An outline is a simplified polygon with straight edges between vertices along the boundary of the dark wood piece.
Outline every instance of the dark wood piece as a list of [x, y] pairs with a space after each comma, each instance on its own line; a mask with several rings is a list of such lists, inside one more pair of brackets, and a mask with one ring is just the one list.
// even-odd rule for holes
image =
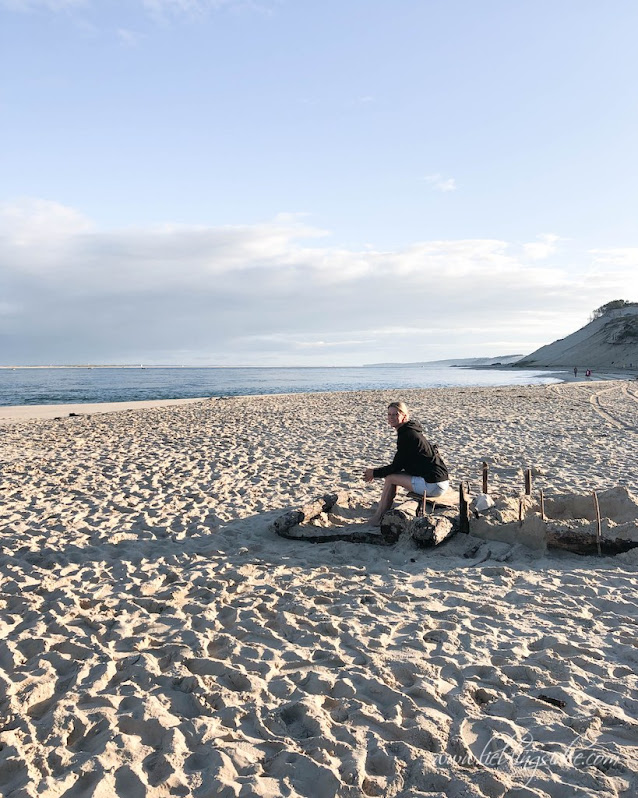
[[544, 694], [539, 694], [538, 699], [558, 708], [562, 709], [566, 707], [566, 702], [562, 700], [553, 698]]
[[407, 502], [397, 507], [392, 509], [384, 514], [381, 520], [380, 529], [384, 538], [393, 543], [397, 541], [402, 533], [406, 531], [417, 517], [417, 511], [420, 504], [413, 502]]
[[417, 544], [421, 547], [428, 548], [438, 545], [455, 534], [459, 528], [457, 519], [448, 515], [430, 515], [415, 519], [412, 525], [412, 537]]
[[[381, 529], [384, 539], [394, 543], [404, 533], [410, 534], [417, 544], [422, 547], [433, 547], [450, 537], [458, 531], [459, 527], [455, 508], [448, 506], [439, 507], [434, 515], [434, 507], [429, 514], [421, 515], [422, 508], [424, 503], [421, 497], [416, 494], [409, 494], [409, 499], [384, 514], [381, 520]], [[434, 506], [434, 500], [428, 501]]]
[[638, 548], [638, 542], [622, 538], [612, 537], [614, 530], [601, 530], [600, 538], [596, 530], [588, 531], [579, 526], [571, 528], [562, 524], [556, 527], [549, 519], [546, 523], [545, 533], [548, 547], [566, 550], [583, 555], [589, 555], [599, 553], [606, 555], [614, 555]]
[[486, 495], [488, 492], [488, 472], [489, 470], [487, 462], [484, 461], [482, 465], [482, 492]]
[[295, 525], [294, 526], [276, 531], [279, 536], [287, 539], [303, 541], [313, 543], [323, 543], [342, 542], [363, 543], [386, 546], [393, 545], [398, 540], [398, 535], [389, 536], [383, 529], [374, 530], [370, 528], [363, 528], [350, 531], [319, 527]]
[[525, 479], [525, 496], [531, 496], [532, 492], [532, 473], [530, 467], [524, 471]]
[[465, 485], [462, 481], [459, 486], [459, 532], [465, 534], [469, 534], [470, 530], [469, 521], [470, 516], [469, 513], [469, 508], [465, 486]]
[[599, 556], [603, 555], [602, 554], [602, 544], [601, 546], [602, 537], [601, 520], [600, 509], [597, 495], [596, 491], [593, 491], [593, 496], [596, 519], [596, 529], [597, 551]]

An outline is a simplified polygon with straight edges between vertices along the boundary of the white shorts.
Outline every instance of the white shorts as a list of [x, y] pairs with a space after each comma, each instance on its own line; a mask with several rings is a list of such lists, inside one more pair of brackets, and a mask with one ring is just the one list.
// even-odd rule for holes
[[412, 491], [421, 495], [425, 494], [427, 498], [435, 498], [442, 495], [444, 493], [449, 489], [449, 480], [436, 483], [430, 483], [425, 481], [424, 478], [416, 476], [411, 476]]

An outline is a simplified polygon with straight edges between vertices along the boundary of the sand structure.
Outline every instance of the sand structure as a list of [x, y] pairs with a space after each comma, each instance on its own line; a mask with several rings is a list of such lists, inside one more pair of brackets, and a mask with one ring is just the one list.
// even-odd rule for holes
[[[16, 797], [151, 796], [409, 796], [483, 798], [629, 798], [638, 794], [638, 548], [611, 557], [533, 546], [517, 514], [526, 471], [532, 469], [533, 486], [525, 518], [534, 519], [541, 489], [546, 519], [596, 527], [592, 494], [598, 495], [602, 525], [630, 536], [638, 484], [638, 388], [632, 381], [588, 382], [545, 386], [365, 392], [206, 399], [180, 404], [91, 411], [42, 418], [12, 417], [2, 425], [0, 517], [0, 795]], [[390, 462], [396, 442], [385, 420], [387, 403], [403, 399], [444, 455], [454, 486], [463, 481], [478, 496], [485, 461], [494, 503], [469, 531], [426, 549], [404, 534], [388, 547], [337, 540], [319, 545], [282, 538], [271, 529], [274, 520], [324, 494], [340, 494], [317, 528], [364, 528], [381, 487], [361, 480], [364, 467]], [[495, 540], [494, 528], [511, 525], [507, 535]]]

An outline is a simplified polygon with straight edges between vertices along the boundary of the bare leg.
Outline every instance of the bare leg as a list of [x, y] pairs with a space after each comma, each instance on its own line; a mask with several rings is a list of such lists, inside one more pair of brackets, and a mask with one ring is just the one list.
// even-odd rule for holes
[[399, 474], [391, 474], [385, 478], [384, 485], [378, 507], [368, 523], [374, 526], [379, 526], [382, 517], [391, 507], [395, 497], [397, 487], [402, 487], [410, 491], [412, 487], [411, 476], [406, 474], [401, 473]]

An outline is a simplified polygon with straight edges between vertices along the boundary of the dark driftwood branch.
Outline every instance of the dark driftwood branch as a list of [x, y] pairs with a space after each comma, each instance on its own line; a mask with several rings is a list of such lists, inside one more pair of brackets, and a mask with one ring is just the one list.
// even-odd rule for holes
[[601, 541], [602, 537], [600, 508], [599, 506], [598, 497], [595, 491], [593, 491], [593, 496], [595, 512], [596, 520], [596, 531], [597, 547], [598, 555], [601, 556], [602, 552]]
[[541, 693], [538, 695], [538, 699], [556, 707], [561, 709], [566, 707], [566, 702], [562, 700], [551, 697]]
[[532, 473], [530, 468], [527, 468], [524, 473], [525, 489], [525, 496], [531, 496], [532, 492]]
[[364, 529], [351, 531], [334, 528], [306, 526], [299, 526], [303, 523], [310, 521], [324, 513], [329, 513], [336, 504], [345, 503], [349, 494], [345, 492], [332, 494], [325, 494], [297, 509], [285, 512], [270, 524], [269, 529], [284, 538], [315, 543], [327, 543], [343, 541], [381, 545], [391, 545], [396, 542], [398, 536], [390, 535], [382, 529], [378, 530]]
[[567, 550], [577, 554], [586, 555], [594, 554], [613, 555], [625, 552], [638, 547], [638, 543], [625, 538], [613, 537], [613, 530], [602, 530], [599, 538], [597, 529], [587, 530], [580, 527], [574, 528], [554, 525], [548, 520], [546, 527], [546, 543], [549, 548], [553, 548]]
[[459, 488], [459, 527], [458, 531], [465, 534], [470, 534], [469, 509], [468, 498], [465, 485], [464, 483], [460, 483]]
[[375, 531], [368, 529], [355, 530], [351, 532], [319, 527], [303, 527], [296, 525], [287, 529], [276, 530], [278, 535], [287, 539], [296, 540], [301, 540], [312, 543], [325, 543], [340, 542], [365, 543], [386, 546], [393, 545], [398, 537], [390, 537], [381, 530]]

